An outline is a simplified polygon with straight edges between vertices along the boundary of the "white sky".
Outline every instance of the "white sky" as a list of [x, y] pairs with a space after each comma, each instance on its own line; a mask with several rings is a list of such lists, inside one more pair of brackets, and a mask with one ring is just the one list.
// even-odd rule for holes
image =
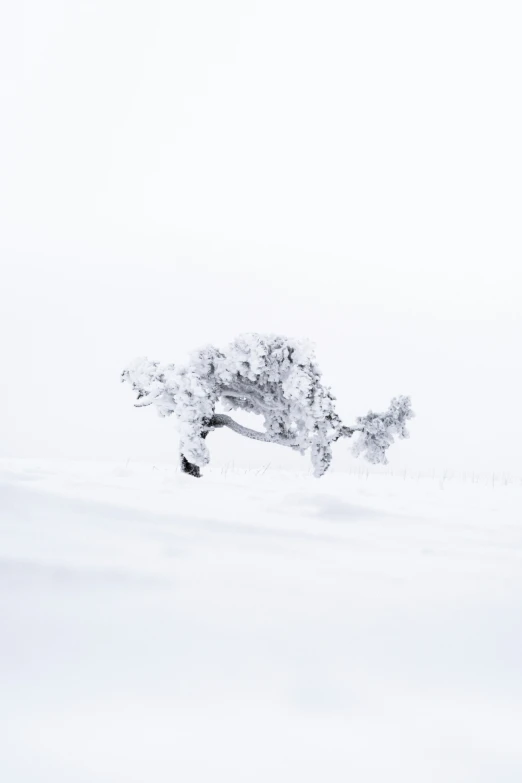
[[[176, 446], [172, 423], [133, 408], [130, 392], [119, 384], [119, 370], [136, 355], [175, 361], [189, 349], [208, 342], [222, 344], [241, 331], [274, 331], [312, 338], [347, 421], [370, 408], [384, 409], [394, 394], [411, 393], [417, 415], [410, 440], [389, 453], [393, 462], [410, 467], [522, 472], [521, 360], [522, 242], [522, 10], [517, 2], [272, 2], [163, 2], [51, 0], [4, 4], [0, 38], [0, 252], [3, 265], [0, 303], [3, 367], [0, 391], [0, 456], [174, 457]], [[263, 464], [273, 447], [240, 442], [232, 433], [216, 433], [210, 447], [221, 456]]]

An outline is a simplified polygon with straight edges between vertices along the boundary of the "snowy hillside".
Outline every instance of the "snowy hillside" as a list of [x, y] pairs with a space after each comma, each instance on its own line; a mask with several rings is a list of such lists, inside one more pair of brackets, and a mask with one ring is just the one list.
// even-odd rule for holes
[[198, 481], [165, 466], [3, 461], [0, 473], [1, 780], [7, 783], [343, 783], [519, 783], [522, 776], [522, 487], [516, 483], [468, 483], [438, 479], [333, 473], [318, 481], [307, 475], [272, 471], [210, 470]]

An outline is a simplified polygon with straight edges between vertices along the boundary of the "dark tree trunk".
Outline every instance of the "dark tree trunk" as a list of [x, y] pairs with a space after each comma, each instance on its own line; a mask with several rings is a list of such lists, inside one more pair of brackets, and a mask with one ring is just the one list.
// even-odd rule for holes
[[[187, 474], [197, 478], [201, 477], [201, 470], [199, 466], [189, 462], [183, 454], [180, 455], [181, 458], [180, 463], [181, 471]], [[201, 436], [204, 440], [206, 438], [210, 430], [206, 430], [202, 432]]]
[[180, 464], [182, 472], [183, 472], [194, 477], [201, 477], [201, 472], [200, 467], [194, 464], [189, 462], [183, 454], [181, 454], [181, 460]]

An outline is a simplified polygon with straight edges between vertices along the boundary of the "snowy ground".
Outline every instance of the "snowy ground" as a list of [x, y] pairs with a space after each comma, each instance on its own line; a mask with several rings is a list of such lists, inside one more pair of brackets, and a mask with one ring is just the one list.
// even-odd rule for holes
[[522, 488], [519, 483], [474, 484], [440, 479], [334, 473], [321, 479], [274, 471], [214, 470], [198, 481], [163, 466], [3, 461], [0, 472], [0, 780], [6, 783], [309, 783], [465, 783], [519, 783], [522, 779]]

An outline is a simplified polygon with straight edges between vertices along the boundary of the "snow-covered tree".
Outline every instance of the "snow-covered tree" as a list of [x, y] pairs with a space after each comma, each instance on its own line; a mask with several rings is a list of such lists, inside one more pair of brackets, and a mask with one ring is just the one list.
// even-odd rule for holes
[[[313, 348], [309, 342], [275, 335], [243, 334], [222, 351], [210, 345], [192, 353], [186, 365], [163, 364], [140, 357], [122, 372], [122, 380], [129, 382], [137, 394], [136, 408], [155, 404], [161, 416], [176, 415], [180, 436], [181, 467], [184, 472], [200, 477], [200, 468], [209, 463], [209, 452], [205, 441], [209, 431], [226, 426], [241, 435], [258, 440], [287, 446], [303, 454], [309, 449], [315, 476], [320, 477], [326, 472], [332, 460], [332, 444], [340, 438], [356, 436], [353, 452], [356, 456], [363, 455], [371, 463], [387, 463], [386, 451], [396, 436], [407, 438], [406, 421], [413, 417], [408, 396], [395, 397], [385, 413], [370, 413], [357, 419], [354, 426], [344, 426], [335, 410], [335, 398], [328, 387], [323, 385]], [[226, 410], [239, 409], [261, 415], [264, 419], [265, 431], [259, 432], [242, 426], [228, 415], [215, 412], [219, 401]]]

